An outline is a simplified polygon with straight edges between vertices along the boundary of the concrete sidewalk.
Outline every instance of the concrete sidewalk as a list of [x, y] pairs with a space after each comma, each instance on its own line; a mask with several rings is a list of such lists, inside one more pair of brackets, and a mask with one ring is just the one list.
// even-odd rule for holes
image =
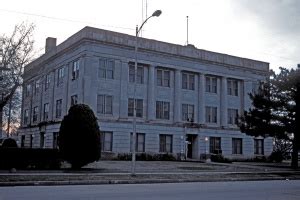
[[55, 170], [19, 170], [15, 173], [10, 173], [7, 171], [0, 171], [0, 186], [25, 185], [53, 185], [96, 184], [151, 183], [189, 182], [225, 181], [258, 180], [285, 180], [300, 179], [300, 171], [290, 170], [288, 163], [278, 165], [265, 163], [234, 163], [230, 164], [216, 163], [184, 162], [152, 161], [136, 161], [136, 176], [131, 175], [131, 161], [100, 161], [88, 165], [81, 170], [76, 171], [67, 169]]

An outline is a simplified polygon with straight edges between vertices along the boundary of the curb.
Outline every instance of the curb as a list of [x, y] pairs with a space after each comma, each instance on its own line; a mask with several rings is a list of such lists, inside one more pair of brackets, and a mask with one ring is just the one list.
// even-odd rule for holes
[[17, 186], [48, 186], [71, 185], [96, 185], [119, 184], [151, 184], [168, 183], [201, 182], [220, 182], [243, 181], [259, 181], [282, 180], [287, 180], [285, 181], [294, 180], [300, 180], [300, 177], [266, 177], [260, 176], [262, 177], [236, 177], [218, 178], [212, 177], [214, 178], [209, 178], [187, 179], [150, 179], [128, 180], [121, 180], [123, 179], [117, 180], [82, 180], [60, 181], [26, 181], [4, 182], [0, 182], [0, 187]]

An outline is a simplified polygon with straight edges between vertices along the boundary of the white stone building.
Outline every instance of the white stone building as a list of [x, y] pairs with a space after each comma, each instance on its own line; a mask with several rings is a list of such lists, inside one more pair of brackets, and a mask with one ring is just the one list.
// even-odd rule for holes
[[[257, 155], [269, 155], [272, 150], [272, 138], [254, 138], [241, 133], [235, 123], [237, 116], [241, 114], [251, 106], [248, 94], [257, 86], [258, 82], [266, 78], [269, 67], [268, 63], [198, 49], [191, 45], [183, 46], [143, 38], [139, 38], [138, 63], [136, 86], [137, 114], [137, 151], [149, 153], [172, 153], [176, 155], [183, 152], [186, 146], [186, 153], [189, 158], [199, 159], [203, 153], [220, 153], [229, 158], [248, 158]], [[22, 112], [22, 124], [19, 132], [20, 136], [20, 144], [25, 147], [34, 147], [56, 148], [60, 122], [72, 104], [79, 103], [88, 104], [94, 111], [98, 118], [103, 139], [102, 145], [103, 151], [113, 154], [130, 152], [133, 114], [134, 82], [135, 40], [134, 36], [89, 27], [85, 27], [56, 47], [56, 38], [47, 38], [46, 45], [46, 53], [25, 67]]]

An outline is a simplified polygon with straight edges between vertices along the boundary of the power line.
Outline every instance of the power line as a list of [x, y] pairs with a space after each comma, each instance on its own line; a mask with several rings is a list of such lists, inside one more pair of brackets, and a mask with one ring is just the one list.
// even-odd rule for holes
[[32, 13], [18, 11], [14, 10], [0, 9], [0, 11], [11, 13], [13, 13], [25, 15], [33, 16], [37, 17], [50, 19], [52, 20], [65, 21], [75, 23], [87, 24], [91, 24], [105, 27], [121, 29], [130, 30], [136, 30], [132, 28], [131, 28], [115, 26], [107, 25], [100, 24], [94, 23], [88, 21], [72, 20], [74, 19], [61, 18], [49, 16], [43, 15]]

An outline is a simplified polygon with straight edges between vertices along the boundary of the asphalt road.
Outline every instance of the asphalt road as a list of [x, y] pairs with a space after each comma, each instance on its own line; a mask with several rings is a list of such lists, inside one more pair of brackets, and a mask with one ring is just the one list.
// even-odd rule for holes
[[215, 199], [246, 200], [250, 199], [261, 200], [259, 199], [268, 200], [300, 200], [300, 180], [286, 181], [259, 181], [237, 182], [212, 182], [190, 183], [157, 184], [143, 184], [121, 185], [99, 185], [55, 186], [34, 186], [12, 187], [0, 187], [0, 200], [16, 200], [20, 199], [25, 200], [42, 200], [70, 200], [89, 199], [130, 200], [148, 200], [152, 199], [175, 200], [179, 199], [190, 200], [208, 200]]

